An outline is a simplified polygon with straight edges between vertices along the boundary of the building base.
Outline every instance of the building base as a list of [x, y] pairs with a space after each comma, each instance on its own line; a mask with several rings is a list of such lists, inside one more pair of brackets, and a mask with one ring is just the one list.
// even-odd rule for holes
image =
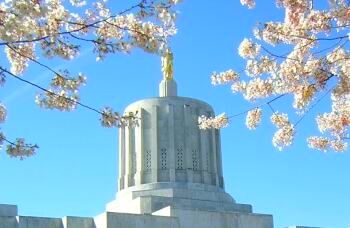
[[217, 187], [195, 183], [154, 183], [152, 184], [145, 184], [128, 188], [117, 193], [116, 199], [107, 205], [107, 211], [119, 213], [127, 213], [157, 216], [163, 216], [177, 219], [179, 224], [179, 228], [273, 228], [273, 216], [253, 213], [251, 205], [245, 204], [237, 204], [234, 199], [222, 189]]
[[17, 207], [13, 205], [0, 205], [0, 227], [3, 228], [165, 228], [214, 228], [273, 228], [272, 216], [268, 215], [263, 215], [251, 213], [229, 212], [220, 212], [178, 208], [170, 206], [166, 207], [151, 214], [133, 214], [109, 212], [105, 212], [93, 218], [68, 216], [63, 218], [51, 218], [24, 216], [19, 216], [15, 214], [13, 208], [17, 211]]

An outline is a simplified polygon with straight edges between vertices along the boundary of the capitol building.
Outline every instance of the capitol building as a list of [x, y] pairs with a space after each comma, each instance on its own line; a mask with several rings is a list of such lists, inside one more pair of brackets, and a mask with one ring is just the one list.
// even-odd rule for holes
[[106, 205], [106, 211], [94, 217], [85, 217], [69, 216], [62, 218], [50, 218], [23, 216], [18, 215], [16, 205], [0, 205], [0, 228], [165, 228], [273, 228], [273, 215], [254, 213], [252, 205], [238, 203], [229, 193], [225, 192], [225, 180], [223, 174], [220, 131], [216, 129], [200, 130], [198, 126], [198, 116], [215, 116], [213, 108], [205, 102], [196, 99], [178, 96], [176, 83], [172, 76], [164, 76], [159, 86], [159, 97], [150, 98], [134, 102], [125, 109], [125, 116], [132, 112], [138, 119], [136, 126], [127, 125], [119, 128], [119, 164], [118, 189], [115, 200]]

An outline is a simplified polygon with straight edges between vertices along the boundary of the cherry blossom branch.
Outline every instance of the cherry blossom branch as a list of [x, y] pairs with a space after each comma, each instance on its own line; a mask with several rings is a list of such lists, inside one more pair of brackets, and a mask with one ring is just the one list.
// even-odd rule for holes
[[[279, 55], [274, 53], [270, 51], [266, 48], [263, 46], [261, 46], [262, 51], [263, 50], [271, 56], [277, 58], [291, 60], [293, 61], [300, 62], [300, 60], [288, 57], [288, 56], [283, 55]], [[350, 59], [348, 58], [343, 58], [339, 59], [335, 60], [337, 61], [331, 62], [333, 64], [339, 61], [346, 60]], [[345, 46], [348, 42], [348, 40], [346, 40], [343, 44], [338, 47], [342, 47]], [[331, 75], [332, 73], [321, 68], [319, 68], [319, 70], [330, 73]], [[321, 58], [319, 59], [323, 59], [325, 58]], [[324, 51], [323, 49], [322, 51]]]
[[[146, 37], [144, 38], [150, 39], [151, 37], [146, 34], [143, 33], [137, 30], [132, 29], [125, 27], [121, 27], [115, 24], [108, 21], [105, 22], [110, 25], [125, 31], [134, 32], [140, 35]], [[164, 40], [160, 40], [158, 41], [164, 42]]]
[[37, 144], [31, 144], [25, 143], [24, 139], [22, 138], [17, 138], [16, 141], [11, 141], [6, 138], [2, 132], [0, 132], [0, 142], [1, 146], [2, 146], [4, 142], [8, 143], [6, 150], [7, 154], [8, 154], [12, 157], [19, 157], [21, 161], [22, 159], [23, 161], [24, 157], [28, 157], [33, 155], [36, 153], [36, 149], [38, 149], [39, 148]]
[[308, 40], [323, 41], [332, 41], [341, 39], [345, 39], [345, 38], [349, 39], [349, 35], [345, 35], [343, 36], [333, 37], [327, 38], [325, 37], [321, 38], [317, 38], [313, 39], [311, 38]]
[[15, 143], [9, 140], [2, 135], [0, 135], [0, 141], [4, 141], [12, 145], [15, 145]]
[[98, 45], [102, 44], [106, 44], [108, 46], [113, 46], [113, 43], [106, 42], [102, 42], [94, 39], [90, 39], [79, 37], [71, 33], [69, 35], [78, 40], [84, 41], [87, 42], [91, 42]]
[[241, 112], [239, 112], [239, 113], [228, 116], [227, 118], [231, 119], [232, 118], [243, 115], [254, 109], [259, 108], [265, 105], [271, 106], [270, 105], [270, 104], [286, 95], [287, 94], [283, 94], [279, 95], [272, 99], [266, 102], [265, 102], [253, 107]]
[[[108, 21], [106, 21], [104, 22], [110, 25], [115, 27], [124, 31], [133, 32], [145, 37], [145, 38], [149, 39], [153, 38], [148, 35], [137, 30], [125, 27], [122, 27], [116, 24], [112, 23]], [[74, 33], [69, 33], [69, 35], [76, 39], [89, 42], [92, 42], [96, 44], [101, 44], [103, 43], [96, 40], [92, 39], [88, 39], [76, 36]], [[163, 39], [158, 39], [159, 42], [166, 43]], [[114, 45], [111, 43], [104, 43], [108, 45]], [[82, 25], [84, 24], [77, 23], [75, 24]]]
[[[285, 59], [291, 60], [299, 62], [300, 60], [288, 57], [289, 56], [285, 56], [286, 54], [279, 55], [272, 52], [263, 46], [261, 44], [261, 49], [271, 56], [276, 58]], [[309, 45], [305, 45], [305, 47], [307, 46]], [[301, 46], [300, 48], [302, 48]]]
[[50, 71], [56, 75], [57, 75], [67, 80], [69, 79], [67, 78], [61, 74], [56, 71], [52, 68], [47, 65], [44, 64], [33, 58], [29, 56], [25, 55], [22, 53], [18, 51], [10, 45], [9, 44], [7, 45], [6, 46], [15, 52], [19, 55], [25, 58], [26, 58], [44, 68], [45, 68]]
[[89, 24], [84, 24], [82, 27], [68, 31], [65, 31], [52, 34], [32, 39], [23, 40], [19, 40], [8, 42], [0, 42], [0, 46], [11, 44], [30, 43], [39, 41], [44, 40], [48, 38], [63, 35], [67, 35], [71, 33], [78, 32], [90, 27], [92, 27], [103, 22], [105, 22], [110, 19], [115, 18], [132, 10], [139, 7], [142, 8], [148, 7], [144, 5], [144, 1], [141, 1], [141, 2], [135, 5], [134, 5], [127, 9], [118, 13], [119, 14], [113, 15], [112, 15], [101, 20], [99, 20]]
[[[349, 38], [349, 35], [346, 35], [334, 37], [326, 37], [312, 38], [307, 36], [303, 36], [292, 34], [286, 34], [279, 32], [276, 33], [281, 36], [288, 37], [288, 38], [290, 37], [302, 39], [306, 40], [315, 41], [332, 41], [340, 39]], [[306, 32], [308, 32], [307, 30]]]
[[345, 28], [350, 27], [350, 24], [346, 24], [344, 25], [332, 26], [329, 28], [334, 29]]
[[[106, 115], [106, 113], [90, 106], [80, 102], [76, 100], [74, 100], [68, 97], [62, 96], [58, 94], [48, 90], [43, 87], [28, 80], [22, 78], [16, 75], [4, 68], [0, 66], [0, 70], [6, 73], [14, 78], [41, 90], [51, 95], [62, 98], [68, 101], [69, 102], [76, 104], [84, 108], [99, 114], [103, 116], [101, 117], [105, 117]], [[121, 116], [120, 118], [122, 119], [126, 120], [133, 119], [136, 117], [134, 116], [129, 116], [131, 115], [127, 116]], [[116, 116], [115, 118], [119, 118]]]
[[[16, 143], [7, 139], [2, 133], [0, 136], [0, 141], [4, 141], [11, 145], [16, 146]], [[29, 144], [25, 144], [27, 145], [24, 145], [24, 147], [31, 148], [35, 147], [35, 148], [39, 147], [35, 144], [33, 145]]]
[[[267, 104], [273, 113], [270, 120], [277, 128], [272, 140], [274, 146], [280, 149], [292, 144], [296, 128], [310, 111], [316, 107], [327, 95], [331, 98], [331, 111], [319, 114], [315, 117], [319, 131], [326, 135], [321, 137], [313, 136], [308, 138], [309, 147], [324, 151], [330, 149], [340, 152], [345, 151], [348, 147], [348, 143], [343, 140], [349, 137], [348, 131], [350, 126], [350, 105], [349, 82], [348, 78], [350, 53], [348, 49], [350, 21], [349, 7], [350, 1], [332, 1], [328, 8], [314, 9], [313, 1], [283, 1], [276, 0], [285, 11], [284, 22], [268, 22], [260, 25], [253, 31], [256, 39], [273, 46], [282, 45], [277, 49], [278, 53], [272, 51], [258, 43], [246, 38], [241, 43], [238, 49], [239, 56], [247, 60], [246, 73], [249, 77], [248, 81], [243, 80], [238, 76], [232, 77], [226, 72], [212, 74], [212, 84], [224, 84], [232, 82], [232, 90], [243, 94], [246, 100], [269, 97], [278, 94], [285, 93], [294, 96], [293, 106], [300, 118], [296, 119], [294, 125], [288, 119], [288, 115], [283, 113], [276, 113], [271, 104]], [[255, 129], [261, 121], [262, 110], [258, 107], [247, 112], [246, 123], [248, 129]], [[254, 0], [241, 0], [242, 4], [252, 8], [255, 4]], [[216, 118], [211, 118], [206, 126], [214, 125]], [[220, 123], [224, 123], [225, 118], [221, 116]], [[330, 84], [332, 89], [327, 90]], [[286, 50], [287, 54], [281, 54]], [[267, 73], [267, 79], [263, 78]]]
[[306, 114], [307, 114], [321, 102], [334, 88], [335, 87], [333, 87], [329, 89], [320, 97], [311, 105], [309, 107], [303, 114], [295, 123], [294, 126], [296, 126], [305, 118]]
[[[342, 41], [343, 42], [344, 39], [340, 39], [339, 41], [332, 45], [326, 48], [320, 50], [313, 53], [315, 55], [317, 55], [323, 52], [327, 51], [331, 49], [333, 49], [338, 46], [339, 46], [339, 45]], [[349, 40], [347, 38], [342, 45], [340, 45], [340, 48], [341, 47], [347, 44]]]

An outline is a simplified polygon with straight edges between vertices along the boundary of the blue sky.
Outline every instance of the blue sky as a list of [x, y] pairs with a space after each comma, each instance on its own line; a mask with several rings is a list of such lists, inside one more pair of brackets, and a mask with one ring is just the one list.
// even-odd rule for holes
[[[41, 109], [34, 104], [34, 96], [39, 91], [9, 77], [6, 86], [0, 90], [0, 99], [8, 107], [8, 119], [2, 128], [9, 138], [24, 137], [29, 141], [38, 143], [40, 147], [37, 155], [23, 161], [10, 158], [2, 151], [0, 155], [0, 203], [17, 204], [21, 215], [60, 217], [67, 215], [93, 216], [103, 212], [106, 203], [113, 200], [117, 186], [117, 130], [101, 128], [97, 114], [82, 108], [70, 113]], [[231, 120], [230, 126], [222, 130], [222, 146], [224, 173], [226, 189], [238, 202], [252, 204], [255, 212], [273, 214], [276, 228], [295, 224], [333, 228], [346, 227], [350, 222], [350, 165], [350, 154], [324, 153], [308, 149], [305, 142], [305, 137], [316, 132], [313, 116], [318, 113], [329, 109], [326, 100], [308, 114], [298, 127], [297, 138], [293, 146], [281, 153], [272, 146], [271, 138], [275, 130], [268, 119], [269, 110], [264, 110], [265, 115], [262, 126], [255, 131], [250, 131], [244, 127], [244, 115]], [[178, 34], [171, 42], [175, 59], [175, 78], [178, 84], [178, 95], [202, 99], [212, 105], [217, 113], [225, 112], [229, 115], [241, 112], [255, 104], [246, 103], [241, 96], [231, 94], [229, 86], [213, 87], [210, 83], [210, 75], [212, 71], [222, 71], [230, 68], [239, 69], [244, 68], [244, 61], [237, 55], [237, 47], [243, 38], [252, 36], [251, 29], [259, 21], [282, 19], [282, 11], [274, 8], [274, 1], [258, 1], [256, 10], [250, 11], [240, 5], [239, 0], [221, 0], [219, 1], [184, 1], [179, 7]], [[90, 48], [86, 47], [75, 61], [69, 62], [55, 60], [48, 62], [52, 67], [65, 67], [74, 72], [85, 72], [88, 77], [87, 85], [81, 90], [82, 102], [98, 108], [108, 105], [121, 112], [130, 102], [158, 95], [158, 87], [161, 77], [159, 57], [136, 50], [129, 55], [119, 54], [111, 56], [102, 62], [96, 62]], [[48, 71], [32, 65], [25, 74], [26, 79], [32, 80], [41, 85], [47, 85], [50, 75]], [[292, 100], [288, 97], [273, 104], [275, 109], [288, 110]]]

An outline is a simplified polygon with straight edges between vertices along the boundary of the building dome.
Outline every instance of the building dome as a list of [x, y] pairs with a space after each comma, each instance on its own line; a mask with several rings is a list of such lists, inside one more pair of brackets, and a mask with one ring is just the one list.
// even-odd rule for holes
[[136, 113], [139, 120], [137, 126], [133, 127], [125, 127], [120, 129], [119, 164], [119, 190], [123, 190], [133, 186], [151, 183], [165, 182], [176, 183], [196, 183], [224, 188], [222, 173], [220, 142], [220, 136], [219, 131], [215, 129], [209, 130], [200, 130], [198, 126], [198, 116], [202, 115], [211, 116], [215, 116], [212, 107], [206, 103], [195, 99], [175, 96], [167, 96], [140, 100], [130, 105], [125, 109], [125, 114], [132, 113]]
[[122, 126], [119, 131], [119, 166], [118, 191], [115, 200], [106, 206], [109, 211], [132, 213], [153, 213], [168, 206], [180, 208], [189, 208], [203, 210], [251, 212], [251, 205], [236, 204], [233, 198], [225, 192], [222, 168], [222, 160], [220, 142], [220, 131], [216, 129], [200, 130], [198, 124], [198, 117], [202, 115], [208, 116], [214, 116], [213, 108], [209, 104], [196, 99], [177, 96], [177, 87], [175, 82], [172, 78], [162, 80], [159, 87], [160, 96], [142, 100], [130, 104], [125, 110], [126, 117], [131, 113], [137, 117], [138, 123], [134, 126]]

